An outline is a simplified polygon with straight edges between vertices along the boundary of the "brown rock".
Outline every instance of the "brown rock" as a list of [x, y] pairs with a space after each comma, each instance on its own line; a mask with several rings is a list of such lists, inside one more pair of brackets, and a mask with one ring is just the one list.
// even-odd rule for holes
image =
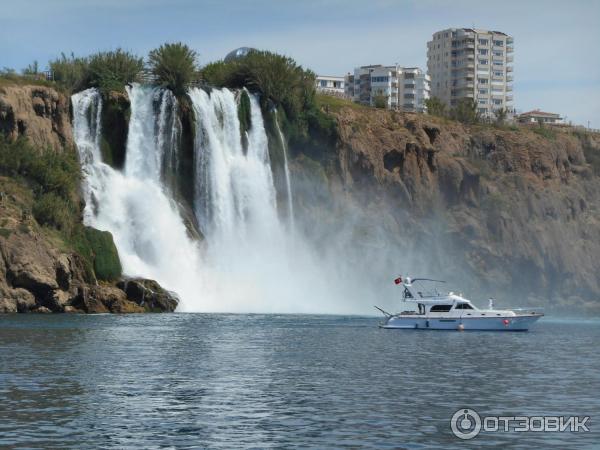
[[49, 87], [29, 85], [0, 86], [0, 131], [13, 139], [23, 136], [27, 138], [32, 144], [41, 149], [52, 147], [56, 150], [62, 150], [65, 146], [69, 148], [73, 147], [73, 139], [70, 121], [70, 99], [65, 95]]

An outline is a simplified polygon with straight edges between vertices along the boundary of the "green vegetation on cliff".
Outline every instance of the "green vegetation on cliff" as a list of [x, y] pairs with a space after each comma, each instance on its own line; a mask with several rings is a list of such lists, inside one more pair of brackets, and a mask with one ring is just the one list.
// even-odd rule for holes
[[81, 222], [81, 205], [79, 195], [79, 186], [81, 179], [81, 173], [75, 150], [66, 148], [59, 152], [49, 149], [39, 151], [31, 146], [25, 139], [21, 138], [15, 141], [10, 141], [0, 134], [0, 175], [12, 178], [19, 184], [25, 192], [29, 191], [21, 219], [25, 225], [31, 213], [38, 224], [55, 230], [65, 246], [79, 253], [84, 259], [87, 265], [86, 270], [95, 274], [97, 279], [111, 281], [121, 276], [121, 267], [116, 248], [110, 233], [83, 226]]
[[86, 57], [76, 57], [72, 53], [69, 57], [63, 53], [57, 59], [50, 61], [49, 65], [55, 80], [58, 84], [69, 91], [76, 92], [91, 87], [97, 87], [104, 93], [114, 90], [122, 91], [127, 83], [139, 81], [143, 68], [143, 59], [121, 49], [113, 51], [99, 52]]
[[167, 43], [162, 45], [158, 48], [150, 51], [148, 58], [149, 69], [155, 78], [155, 82], [169, 89], [177, 96], [183, 96], [191, 83], [197, 79], [197, 71], [196, 67], [197, 53], [185, 44], [180, 42], [176, 43]]
[[0, 135], [0, 173], [6, 176], [17, 177], [25, 181], [34, 193], [33, 215], [40, 224], [51, 226], [68, 233], [73, 229], [73, 217], [78, 209], [77, 200], [77, 191], [80, 179], [79, 163], [74, 152], [56, 152], [50, 149], [40, 152], [31, 147], [23, 138], [12, 142]]

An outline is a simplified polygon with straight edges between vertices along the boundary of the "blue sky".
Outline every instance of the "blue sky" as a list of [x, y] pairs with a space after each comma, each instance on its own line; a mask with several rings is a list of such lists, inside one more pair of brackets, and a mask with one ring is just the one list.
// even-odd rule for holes
[[223, 57], [230, 50], [241, 45], [276, 51], [293, 57], [302, 64], [321, 74], [342, 75], [359, 65], [376, 63], [426, 67], [426, 43], [434, 31], [450, 27], [475, 27], [501, 30], [515, 37], [514, 82], [515, 105], [520, 111], [538, 108], [560, 113], [573, 122], [600, 128], [600, 2], [593, 0], [552, 1], [522, 0], [470, 1], [394, 0], [260, 0], [252, 1], [230, 0], [2, 0], [0, 4], [0, 65], [20, 69], [37, 59], [42, 67], [62, 51], [83, 55], [96, 51], [121, 47], [143, 55], [165, 41], [184, 41], [199, 52], [201, 64]]

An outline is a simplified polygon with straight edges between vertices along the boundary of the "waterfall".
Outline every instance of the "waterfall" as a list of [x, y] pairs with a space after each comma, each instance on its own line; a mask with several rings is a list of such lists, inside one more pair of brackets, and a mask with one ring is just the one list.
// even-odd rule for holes
[[294, 232], [295, 225], [294, 222], [294, 214], [291, 181], [288, 162], [287, 147], [286, 141], [279, 124], [278, 112], [277, 109], [274, 109], [275, 124], [280, 142], [281, 143], [284, 161], [284, 173], [285, 177], [287, 198], [288, 212], [288, 218], [292, 232]]
[[193, 297], [199, 283], [199, 255], [197, 243], [190, 239], [176, 204], [162, 186], [161, 173], [165, 141], [158, 135], [170, 125], [160, 123], [161, 115], [155, 110], [164, 97], [159, 89], [140, 86], [136, 84], [127, 89], [131, 104], [131, 113], [124, 171], [118, 171], [103, 162], [99, 146], [100, 111], [102, 106], [101, 96], [97, 90], [89, 89], [72, 96], [75, 136], [84, 175], [84, 192], [86, 203], [85, 224], [112, 233], [126, 275], [145, 277], [155, 279], [165, 287], [178, 292], [182, 299]]
[[[335, 273], [340, 261], [337, 253], [327, 262], [300, 237], [294, 237], [278, 213], [275, 189], [264, 122], [257, 96], [249, 94], [251, 122], [247, 135], [247, 148], [243, 147], [235, 93], [227, 89], [214, 89], [209, 92], [195, 88], [188, 92], [195, 117], [193, 168], [194, 188], [193, 210], [205, 238], [201, 243], [190, 237], [170, 183], [177, 178], [180, 161], [178, 156], [181, 127], [177, 112], [177, 100], [170, 92], [160, 88], [135, 84], [127, 88], [131, 106], [125, 164], [122, 170], [116, 170], [103, 162], [100, 147], [102, 99], [98, 91], [91, 89], [72, 95], [75, 134], [84, 176], [85, 224], [113, 233], [125, 275], [151, 278], [180, 295], [179, 311], [250, 312], [332, 312], [349, 311], [343, 291], [344, 282]], [[285, 154], [285, 166], [290, 219], [293, 219], [292, 192]]]
[[268, 152], [268, 142], [258, 101], [254, 96], [250, 96], [252, 120], [252, 126], [248, 133], [248, 148], [246, 153], [243, 152], [235, 94], [228, 89], [212, 90], [210, 95], [202, 89], [193, 88], [189, 93], [196, 116], [197, 126], [195, 152], [197, 178], [195, 197], [196, 214], [199, 222], [208, 236], [219, 235], [231, 240], [234, 235], [240, 238], [258, 234], [268, 235], [279, 226], [276, 207], [276, 198]]

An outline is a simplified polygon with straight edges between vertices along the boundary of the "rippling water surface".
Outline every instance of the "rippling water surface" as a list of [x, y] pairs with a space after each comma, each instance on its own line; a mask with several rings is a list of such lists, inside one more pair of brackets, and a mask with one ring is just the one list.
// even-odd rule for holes
[[[457, 332], [378, 329], [376, 318], [311, 316], [173, 314], [169, 315], [51, 315], [0, 315], [0, 446], [56, 448], [156, 447], [201, 448], [281, 447], [442, 448], [533, 448], [596, 448], [600, 443], [600, 323], [596, 321], [561, 321], [544, 318], [529, 333]], [[483, 415], [591, 415], [590, 433], [485, 433], [466, 443], [452, 436], [448, 420], [459, 407], [471, 407]]]

